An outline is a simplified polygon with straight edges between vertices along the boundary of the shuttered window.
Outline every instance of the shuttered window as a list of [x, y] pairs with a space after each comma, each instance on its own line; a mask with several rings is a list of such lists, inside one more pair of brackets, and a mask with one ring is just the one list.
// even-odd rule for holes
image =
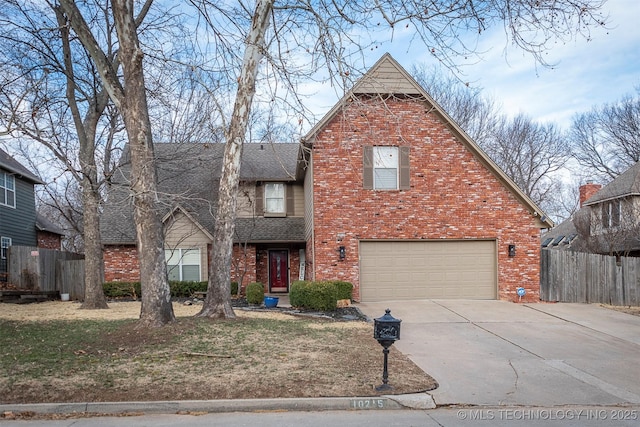
[[365, 146], [363, 149], [363, 185], [364, 189], [389, 190], [406, 189], [410, 188], [409, 177], [409, 147], [379, 146]]
[[279, 216], [294, 215], [295, 200], [293, 188], [292, 184], [279, 182], [269, 182], [265, 183], [257, 183], [256, 188], [256, 215], [261, 216]]

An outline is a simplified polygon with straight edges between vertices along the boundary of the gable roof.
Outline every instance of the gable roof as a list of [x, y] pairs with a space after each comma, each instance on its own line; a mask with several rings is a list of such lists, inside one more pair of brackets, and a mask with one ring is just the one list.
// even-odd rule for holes
[[58, 235], [63, 236], [65, 235], [65, 231], [40, 213], [36, 213], [36, 229], [39, 231], [47, 232]]
[[[214, 233], [214, 215], [217, 209], [219, 182], [224, 152], [224, 143], [197, 143], [189, 144], [159, 143], [154, 145], [158, 182], [158, 205], [161, 217], [165, 218], [179, 206], [180, 210], [187, 212], [191, 219], [209, 233]], [[133, 207], [129, 184], [130, 168], [128, 153], [125, 153], [115, 174], [101, 216], [101, 234], [104, 244], [136, 244], [135, 224], [133, 220]], [[268, 144], [247, 143], [243, 145], [242, 161], [240, 173], [242, 181], [295, 181], [300, 144], [296, 143]], [[238, 239], [255, 238], [274, 241], [304, 241], [304, 218], [264, 218], [246, 221], [239, 218], [236, 223], [236, 234]], [[283, 230], [276, 225], [284, 222], [288, 224]], [[274, 230], [282, 233], [275, 235]]]
[[0, 168], [7, 170], [21, 178], [34, 184], [44, 184], [39, 178], [11, 156], [0, 148]]
[[457, 138], [488, 170], [494, 174], [518, 200], [525, 205], [533, 216], [537, 217], [540, 228], [551, 228], [554, 224], [546, 215], [539, 206], [535, 204], [469, 136], [389, 53], [385, 53], [373, 66], [317, 124], [301, 139], [305, 145], [312, 146], [317, 135], [343, 108], [360, 95], [398, 95], [418, 97], [430, 105], [431, 109], [444, 123]]
[[640, 196], [640, 162], [637, 162], [632, 166], [608, 184], [602, 188], [587, 200], [583, 205], [588, 206], [610, 200], [632, 196]]

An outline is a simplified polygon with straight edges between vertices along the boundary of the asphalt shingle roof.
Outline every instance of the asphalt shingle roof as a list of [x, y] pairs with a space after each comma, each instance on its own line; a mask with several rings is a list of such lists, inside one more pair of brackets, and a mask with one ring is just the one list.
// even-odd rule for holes
[[[158, 179], [158, 197], [160, 214], [163, 218], [178, 205], [184, 209], [209, 232], [213, 233], [215, 212], [217, 203], [219, 182], [224, 151], [224, 144], [177, 144], [162, 143], [154, 145]], [[244, 144], [240, 175], [242, 181], [295, 181], [300, 144], [285, 143], [281, 144]], [[131, 169], [125, 154], [120, 167], [114, 177], [101, 217], [101, 233], [104, 244], [135, 244], [135, 227], [133, 219], [133, 205], [128, 182]], [[272, 218], [238, 219], [236, 226], [237, 241], [304, 241], [304, 218], [290, 217], [288, 218]]]
[[603, 201], [630, 196], [640, 196], [640, 162], [638, 162], [621, 174], [608, 184], [602, 188], [586, 201], [584, 205], [592, 205]]
[[44, 184], [39, 178], [11, 156], [0, 148], [0, 168], [7, 170], [10, 172], [22, 177], [22, 178], [35, 184]]

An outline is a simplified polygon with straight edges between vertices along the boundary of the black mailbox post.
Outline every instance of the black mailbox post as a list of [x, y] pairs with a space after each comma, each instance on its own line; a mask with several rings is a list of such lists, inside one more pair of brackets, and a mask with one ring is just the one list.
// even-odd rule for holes
[[388, 360], [389, 348], [395, 341], [400, 339], [400, 326], [401, 320], [393, 317], [390, 313], [390, 309], [386, 309], [384, 315], [379, 318], [374, 319], [374, 337], [383, 347], [384, 362], [383, 373], [383, 384], [376, 387], [376, 391], [381, 391], [388, 390], [392, 388], [388, 383]]

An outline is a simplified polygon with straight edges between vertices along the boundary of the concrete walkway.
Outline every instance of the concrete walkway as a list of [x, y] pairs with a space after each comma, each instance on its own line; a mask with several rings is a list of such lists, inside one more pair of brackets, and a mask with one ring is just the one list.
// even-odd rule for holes
[[[359, 308], [371, 318], [379, 317], [390, 307], [392, 316], [402, 319], [401, 340], [394, 345], [439, 382], [439, 388], [431, 393], [437, 404], [554, 406], [559, 405], [639, 405], [640, 399], [640, 317], [617, 312], [596, 305], [552, 303], [521, 304], [499, 301], [439, 300], [358, 303]], [[389, 372], [391, 384], [394, 372]]]

